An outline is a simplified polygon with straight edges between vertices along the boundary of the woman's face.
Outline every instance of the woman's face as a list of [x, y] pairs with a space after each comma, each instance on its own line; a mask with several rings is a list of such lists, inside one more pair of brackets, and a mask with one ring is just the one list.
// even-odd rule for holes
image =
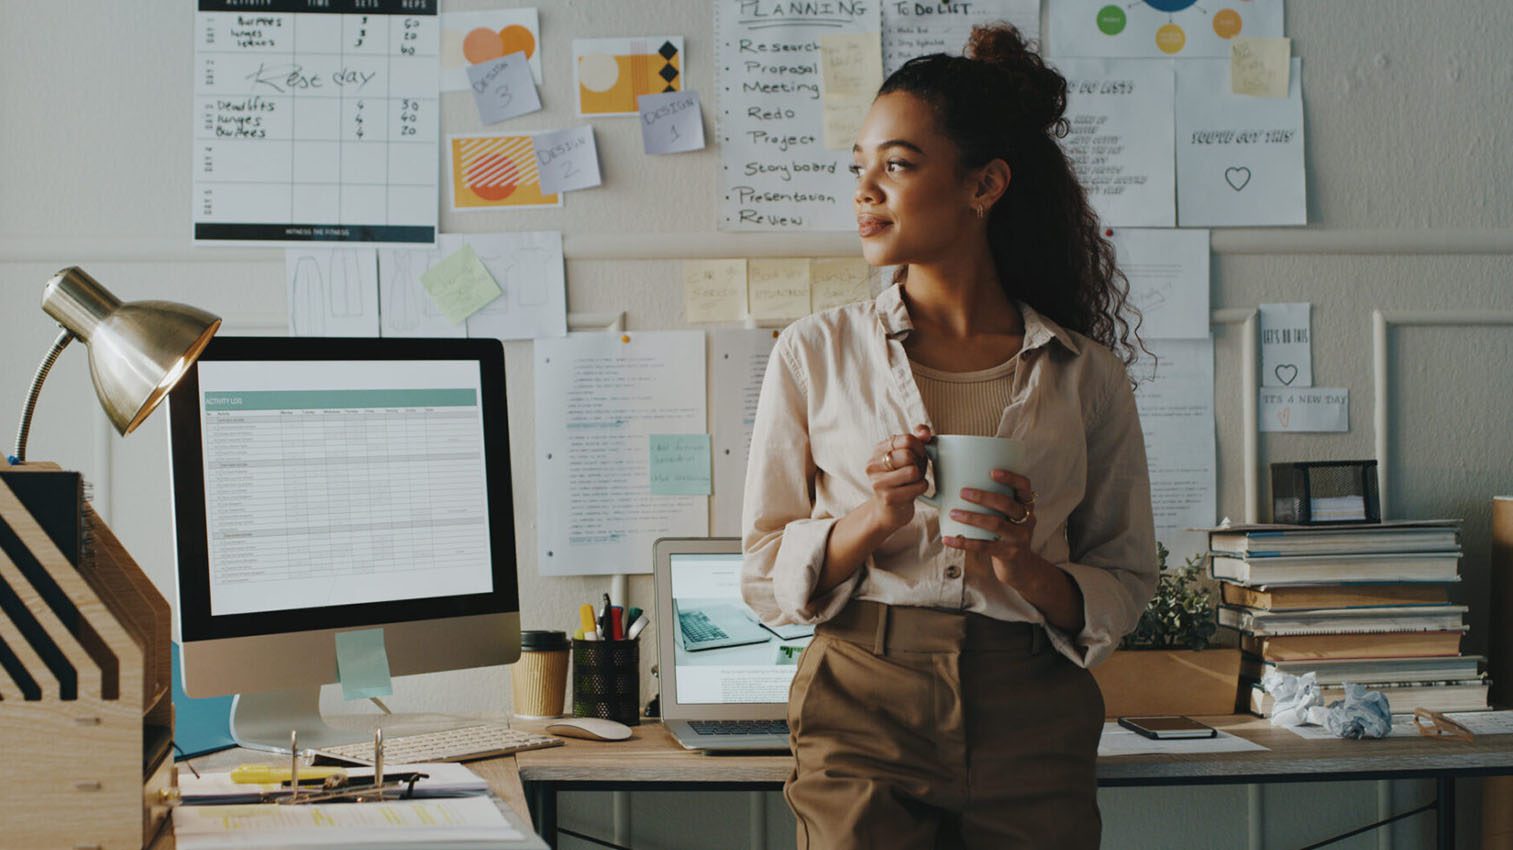
[[857, 178], [854, 204], [864, 256], [871, 266], [935, 263], [960, 251], [966, 240], [984, 238], [983, 224], [972, 211], [976, 180], [960, 168], [958, 147], [938, 130], [933, 108], [915, 95], [895, 91], [877, 97], [870, 108], [853, 149], [851, 171]]

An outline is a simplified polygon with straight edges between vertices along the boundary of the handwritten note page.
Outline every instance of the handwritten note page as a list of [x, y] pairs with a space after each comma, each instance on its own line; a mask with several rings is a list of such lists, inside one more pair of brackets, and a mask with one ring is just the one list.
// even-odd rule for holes
[[1231, 93], [1235, 94], [1271, 98], [1286, 98], [1289, 85], [1291, 44], [1289, 38], [1235, 38], [1231, 45], [1230, 62]]
[[490, 233], [488, 234], [443, 234], [440, 245], [449, 246], [464, 241], [474, 250], [502, 291], [502, 295], [468, 318], [466, 325], [469, 337], [514, 340], [564, 336], [567, 332], [565, 279], [561, 233], [556, 231]]
[[1140, 382], [1136, 397], [1150, 471], [1152, 503], [1158, 539], [1172, 551], [1170, 563], [1179, 564], [1192, 554], [1207, 551], [1206, 535], [1185, 530], [1213, 526], [1217, 507], [1213, 345], [1211, 338], [1178, 340], [1146, 339], [1146, 345], [1159, 360], [1159, 367], [1153, 370], [1149, 358], [1143, 358], [1133, 369]]
[[638, 98], [644, 153], [656, 155], [686, 152], [703, 149], [705, 144], [699, 94], [694, 91], [685, 91], [644, 95]]
[[712, 533], [718, 536], [738, 536], [741, 532], [741, 516], [744, 485], [755, 413], [767, 364], [776, 340], [777, 332], [769, 329], [716, 331], [710, 334], [712, 388], [714, 525]]
[[741, 320], [746, 316], [748, 270], [745, 258], [724, 260], [685, 260], [683, 264], [685, 290], [684, 305], [685, 319], [689, 324]]
[[812, 312], [820, 312], [842, 305], [870, 299], [873, 270], [862, 258], [837, 257], [833, 258], [816, 258], [810, 261], [811, 307]]
[[288, 283], [289, 327], [291, 336], [377, 336], [379, 332], [378, 279], [376, 250], [369, 248], [349, 248], [335, 249], [307, 246], [285, 250]]
[[882, 41], [885, 72], [890, 74], [910, 58], [935, 53], [961, 55], [973, 25], [1002, 21], [1012, 24], [1038, 48], [1040, 36], [1040, 0], [975, 0], [971, 2], [937, 2], [933, 0], [895, 0], [882, 5]]
[[1283, 0], [1246, 0], [1238, 3], [1150, 2], [1111, 3], [1106, 0], [1054, 0], [1048, 3], [1049, 55], [1059, 60], [1064, 57], [1186, 58], [1228, 58], [1230, 41], [1242, 33], [1247, 36], [1283, 36]]
[[706, 433], [705, 337], [702, 331], [571, 334], [563, 338], [538, 340], [535, 345], [536, 437], [535, 472], [538, 508], [538, 566], [543, 575], [605, 574], [649, 571], [649, 553], [656, 538], [667, 536], [705, 536], [708, 529], [708, 500], [701, 496], [654, 496], [650, 486], [650, 434]]
[[437, 241], [443, 248], [421, 249], [379, 249], [378, 266], [381, 335], [385, 337], [466, 337], [466, 326], [449, 321], [423, 286], [422, 275], [458, 247], [446, 242], [444, 236]]
[[651, 434], [649, 438], [649, 484], [651, 493], [658, 496], [697, 495], [708, 496], [711, 492], [711, 443], [709, 434]]
[[1067, 119], [1071, 129], [1063, 144], [1103, 225], [1139, 227], [1170, 227], [1176, 223], [1174, 148], [1174, 80], [1171, 64], [1136, 60], [1063, 60], [1057, 66], [1068, 79]]
[[1259, 320], [1261, 336], [1261, 384], [1270, 387], [1313, 387], [1311, 360], [1311, 303], [1259, 304]]
[[1236, 226], [1301, 225], [1307, 223], [1304, 159], [1304, 132], [1301, 88], [1302, 60], [1294, 58], [1292, 62], [1287, 98], [1274, 100], [1233, 94], [1229, 91], [1227, 60], [1196, 60], [1177, 63], [1176, 152], [1179, 223], [1183, 226]]
[[436, 0], [371, 0], [360, 13], [348, 13], [349, 4], [298, 12], [265, 11], [234, 0], [198, 0], [195, 22], [193, 222], [195, 241], [200, 244], [343, 242], [433, 244], [437, 230], [438, 90]]
[[881, 40], [879, 32], [863, 33], [840, 33], [822, 36], [819, 41], [823, 98], [823, 144], [826, 149], [850, 151], [854, 144], [871, 102], [882, 82]]
[[1210, 299], [1210, 264], [1209, 231], [1201, 229], [1157, 229], [1115, 228], [1111, 240], [1116, 248], [1118, 265], [1130, 282], [1130, 302], [1141, 311], [1140, 335], [1144, 338], [1164, 339], [1191, 338], [1207, 339], [1211, 334]]
[[810, 260], [801, 258], [753, 258], [748, 261], [748, 294], [750, 315], [757, 319], [792, 319], [808, 315], [810, 311]]
[[482, 124], [492, 124], [540, 110], [541, 103], [524, 53], [519, 52], [470, 66], [466, 70]]
[[422, 274], [421, 281], [448, 321], [457, 325], [500, 295], [501, 291], [470, 246], [464, 245]]
[[535, 156], [538, 164], [542, 191], [551, 194], [594, 187], [601, 184], [599, 166], [592, 125], [584, 125], [558, 131], [541, 133], [533, 136]]
[[715, 0], [715, 30], [718, 134], [722, 159], [719, 229], [737, 231], [776, 231], [853, 230], [855, 225], [851, 202], [855, 182], [847, 170], [851, 153], [824, 148], [824, 109], [820, 63], [820, 38], [830, 34], [878, 32], [881, 18], [877, 4], [796, 4], [775, 0]]
[[1349, 432], [1349, 390], [1345, 388], [1294, 388], [1290, 387], [1272, 388], [1268, 387], [1260, 389], [1258, 418], [1262, 432]]

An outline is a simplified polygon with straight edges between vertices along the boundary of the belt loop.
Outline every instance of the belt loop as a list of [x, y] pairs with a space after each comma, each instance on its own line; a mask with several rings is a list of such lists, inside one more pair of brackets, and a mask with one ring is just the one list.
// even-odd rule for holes
[[884, 655], [886, 648], [886, 634], [891, 606], [885, 603], [878, 603], [878, 616], [873, 651], [875, 655]]

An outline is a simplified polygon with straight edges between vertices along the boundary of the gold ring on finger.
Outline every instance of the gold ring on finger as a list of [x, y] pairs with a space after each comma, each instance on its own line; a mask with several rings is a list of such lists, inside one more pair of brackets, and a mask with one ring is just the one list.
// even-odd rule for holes
[[892, 458], [892, 453], [891, 450], [885, 453], [883, 459], [886, 470], [892, 472], [895, 468]]
[[1025, 514], [1018, 518], [1011, 516], [1007, 516], [1006, 518], [1011, 524], [1018, 525], [1023, 525], [1029, 521], [1031, 514], [1027, 509]]
[[1036, 501], [1037, 495], [1036, 491], [1032, 490], [1029, 493], [1028, 498], [1020, 500], [1023, 505], [1027, 506], [1033, 506]]

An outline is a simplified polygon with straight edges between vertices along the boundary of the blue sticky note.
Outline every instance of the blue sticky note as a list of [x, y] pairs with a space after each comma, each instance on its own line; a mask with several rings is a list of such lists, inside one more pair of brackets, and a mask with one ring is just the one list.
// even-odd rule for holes
[[171, 682], [174, 713], [174, 743], [179, 751], [174, 760], [180, 760], [237, 746], [230, 732], [230, 719], [233, 700], [231, 696], [200, 698], [189, 697], [183, 688], [179, 645], [175, 642], [171, 644]]
[[651, 494], [656, 495], [709, 495], [711, 491], [711, 444], [709, 434], [682, 434], [660, 435], [650, 435], [649, 471]]
[[339, 679], [342, 687], [344, 699], [349, 700], [392, 695], [392, 685], [382, 628], [341, 632], [335, 634]]

